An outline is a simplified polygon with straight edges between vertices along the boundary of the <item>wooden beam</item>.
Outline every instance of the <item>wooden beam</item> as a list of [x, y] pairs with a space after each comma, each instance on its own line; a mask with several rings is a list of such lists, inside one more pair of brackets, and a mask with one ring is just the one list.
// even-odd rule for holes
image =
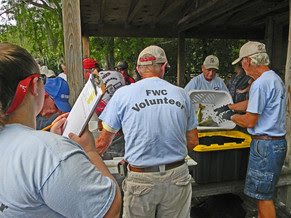
[[128, 8], [127, 17], [125, 22], [125, 26], [126, 28], [129, 27], [131, 20], [129, 20], [130, 17], [136, 7], [138, 0], [131, 0], [130, 2], [130, 6]]
[[147, 1], [148, 0], [139, 0], [135, 6], [133, 10], [130, 14], [128, 18], [127, 19], [126, 23], [129, 24], [131, 24], [132, 21], [140, 10], [142, 9], [144, 5]]
[[257, 8], [258, 6], [258, 2], [256, 1], [253, 1], [249, 2], [245, 2], [244, 4], [240, 4], [239, 7], [233, 8], [230, 10], [225, 12], [219, 16], [215, 18], [215, 23], [223, 23], [226, 25], [231, 25], [240, 23], [242, 22], [240, 22], [242, 18], [246, 17], [245, 11], [249, 11], [252, 8]]
[[104, 18], [105, 8], [106, 0], [101, 0], [101, 5], [98, 7], [100, 7], [99, 14], [100, 14], [98, 24], [99, 26], [103, 26], [104, 22]]
[[82, 64], [82, 55], [81, 36], [81, 32], [80, 9], [80, 4], [79, 0], [62, 0], [63, 25], [64, 29], [64, 34], [65, 56], [67, 70], [68, 84], [70, 88], [70, 102], [72, 106], [76, 100], [80, 93], [83, 87], [83, 83]]
[[266, 17], [266, 22], [265, 27], [266, 25], [265, 34], [265, 41], [267, 52], [271, 61], [273, 58], [273, 48], [274, 32], [274, 22], [272, 18], [273, 17], [268, 17], [267, 19]]
[[[158, 26], [150, 31], [143, 31], [147, 28], [151, 28], [148, 26], [139, 27], [129, 26], [125, 28], [119, 25], [107, 25], [94, 30], [94, 24], [88, 24], [86, 29], [89, 36], [112, 37], [112, 36], [119, 37], [141, 37], [164, 38], [178, 38], [178, 34], [177, 29], [173, 26]], [[185, 38], [198, 38], [235, 39], [247, 39], [260, 40], [264, 39], [265, 34], [264, 30], [264, 26], [261, 26], [262, 29], [245, 27], [239, 27], [237, 28], [229, 26], [202, 26], [204, 27], [195, 28], [185, 31]]]
[[162, 11], [163, 12], [159, 14], [156, 19], [157, 21], [157, 22], [162, 19], [170, 13], [174, 11], [177, 8], [181, 6], [181, 5], [186, 3], [186, 1], [178, 0], [180, 1], [173, 1], [172, 4], [168, 5], [167, 8], [166, 8]]
[[124, 28], [124, 26], [116, 25], [104, 25], [104, 26], [97, 29], [98, 30], [94, 29], [94, 25], [88, 25], [87, 27], [89, 35], [90, 36], [95, 36], [110, 37], [114, 36], [119, 37], [145, 37], [160, 38], [158, 37], [165, 38], [173, 38], [173, 37], [177, 38], [178, 36], [177, 29], [176, 29], [172, 26], [158, 26], [154, 29], [151, 29], [151, 31], [145, 31], [146, 28], [150, 28], [150, 25], [145, 26], [141, 27], [128, 26], [127, 28]]
[[189, 18], [185, 21], [183, 21], [183, 19], [178, 22], [179, 30], [180, 31], [184, 31], [193, 27], [208, 22], [206, 21], [211, 21], [215, 20], [215, 19], [225, 15], [225, 13], [231, 11], [240, 10], [240, 7], [250, 0], [232, 1], [226, 0], [222, 0], [218, 2], [212, 1], [211, 0], [212, 4], [208, 3], [210, 7], [206, 8], [202, 7], [201, 9], [199, 8], [192, 13], [190, 18]]
[[[250, 14], [247, 15], [249, 16], [244, 16], [240, 18], [240, 19], [236, 21], [240, 23], [245, 23], [245, 22], [249, 23], [256, 22], [262, 18], [263, 17], [269, 16], [273, 16], [274, 18], [281, 14], [281, 11], [280, 13], [276, 13], [276, 11], [280, 11], [280, 9], [288, 7], [288, 3], [286, 2], [284, 2], [279, 4], [277, 3], [265, 3], [264, 7], [257, 10], [256, 13]], [[255, 3], [254, 1], [253, 3]]]
[[[284, 77], [284, 73], [285, 71], [284, 67], [282, 70], [282, 66], [285, 65], [285, 61], [286, 53], [283, 54], [283, 26], [279, 23], [275, 22], [274, 31], [274, 41], [273, 39], [274, 46], [272, 62], [272, 65], [271, 65], [277, 74], [282, 78]], [[284, 59], [284, 63], [283, 61]]]
[[237, 28], [229, 26], [202, 26], [204, 27], [197, 28], [193, 28], [185, 32], [185, 37], [188, 38], [200, 38], [223, 39], [246, 39], [259, 40], [263, 40], [265, 35], [264, 28], [264, 26], [261, 26], [261, 29], [256, 28], [242, 27]]
[[87, 35], [83, 35], [82, 37], [83, 47], [83, 59], [89, 58], [90, 56], [89, 41], [89, 37]]
[[[289, 27], [288, 46], [287, 57], [286, 61], [285, 80], [285, 86], [287, 93], [287, 97], [286, 95], [287, 100], [286, 117], [286, 126], [287, 134], [286, 132], [287, 148], [288, 146], [287, 152], [288, 150], [286, 161], [286, 162], [290, 169], [291, 167], [291, 21], [290, 23], [291, 17], [291, 0], [289, 0]], [[289, 200], [290, 204], [289, 206], [291, 207], [291, 203]], [[291, 195], [289, 198], [291, 199]]]
[[220, 1], [218, 0], [211, 0], [213, 1], [209, 1], [200, 7], [195, 10], [194, 10], [189, 14], [184, 17], [179, 21], [178, 20], [178, 25], [184, 25], [182, 24], [186, 23], [190, 22], [193, 18], [194, 17], [202, 13], [204, 13], [209, 10], [209, 7], [211, 7], [218, 3]]
[[178, 52], [177, 69], [177, 85], [183, 88], [184, 88], [184, 84], [185, 70], [185, 36], [184, 32], [180, 32], [182, 33], [179, 33], [178, 42]]

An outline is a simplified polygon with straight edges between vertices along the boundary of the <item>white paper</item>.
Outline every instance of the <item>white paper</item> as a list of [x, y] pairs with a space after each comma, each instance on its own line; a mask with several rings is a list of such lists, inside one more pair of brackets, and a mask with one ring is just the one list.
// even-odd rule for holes
[[79, 136], [82, 132], [88, 122], [103, 94], [101, 87], [102, 82], [101, 78], [97, 75], [92, 73], [89, 78], [83, 89], [77, 99], [64, 125], [63, 130], [63, 136], [68, 137], [69, 133], [73, 133]]

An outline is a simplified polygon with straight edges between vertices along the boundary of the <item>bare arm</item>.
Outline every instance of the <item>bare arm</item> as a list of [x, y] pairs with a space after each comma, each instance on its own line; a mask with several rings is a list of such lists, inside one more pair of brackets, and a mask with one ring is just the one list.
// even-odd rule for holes
[[197, 128], [191, 130], [186, 132], [187, 146], [188, 151], [192, 151], [194, 148], [195, 147], [199, 144], [198, 134], [197, 132]]
[[242, 115], [240, 115], [236, 114], [231, 117], [232, 121], [236, 123], [238, 125], [242, 127], [244, 127], [251, 128], [255, 126], [260, 115], [258, 114], [251, 113], [247, 112], [246, 114]]
[[96, 151], [95, 149], [93, 136], [91, 132], [86, 128], [81, 136], [79, 138], [77, 135], [70, 133], [69, 137], [83, 147], [83, 148], [89, 157], [91, 163], [95, 165], [95, 166], [104, 176], [108, 177], [115, 183], [116, 187], [116, 191], [114, 200], [111, 205], [110, 209], [106, 213], [105, 217], [114, 217], [118, 218], [120, 215], [122, 197], [121, 199], [121, 193], [118, 185], [116, 181], [109, 171], [108, 169], [99, 155]]
[[246, 112], [246, 111], [248, 104], [248, 100], [244, 100], [246, 101], [239, 102], [235, 104], [229, 104], [228, 107], [232, 110], [241, 111]]
[[95, 146], [97, 151], [99, 155], [102, 155], [107, 149], [112, 142], [113, 139], [115, 134], [111, 132], [110, 132], [103, 128], [101, 133], [98, 136], [95, 141]]

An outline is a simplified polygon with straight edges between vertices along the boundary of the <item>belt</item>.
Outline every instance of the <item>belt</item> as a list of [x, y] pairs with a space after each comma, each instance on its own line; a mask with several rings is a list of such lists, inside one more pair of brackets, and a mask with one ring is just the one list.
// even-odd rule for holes
[[[128, 166], [130, 171], [139, 172], [160, 172], [160, 170], [159, 165], [155, 166], [145, 167], [133, 167], [133, 166], [129, 164]], [[182, 161], [172, 162], [174, 163], [165, 164], [165, 170], [169, 170], [175, 168], [184, 164], [185, 162], [185, 160], [180, 160]]]
[[261, 135], [252, 135], [253, 140], [254, 139], [269, 140], [278, 140], [285, 139], [285, 136], [275, 136]]

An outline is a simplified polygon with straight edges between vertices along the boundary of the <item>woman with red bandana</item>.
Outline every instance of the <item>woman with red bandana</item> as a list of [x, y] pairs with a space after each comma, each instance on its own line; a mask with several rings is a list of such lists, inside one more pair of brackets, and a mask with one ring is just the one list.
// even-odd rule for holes
[[0, 215], [6, 217], [110, 217], [119, 217], [121, 202], [121, 196], [118, 185], [95, 150], [92, 134], [86, 129], [80, 137], [71, 133], [69, 139], [56, 134], [62, 134], [61, 126], [66, 119], [65, 115], [57, 118], [50, 132], [35, 130], [36, 124], [36, 117], [42, 109], [45, 93], [44, 86], [46, 79], [43, 75], [40, 75], [38, 66], [32, 57], [24, 48], [8, 43], [0, 43], [0, 151]]

